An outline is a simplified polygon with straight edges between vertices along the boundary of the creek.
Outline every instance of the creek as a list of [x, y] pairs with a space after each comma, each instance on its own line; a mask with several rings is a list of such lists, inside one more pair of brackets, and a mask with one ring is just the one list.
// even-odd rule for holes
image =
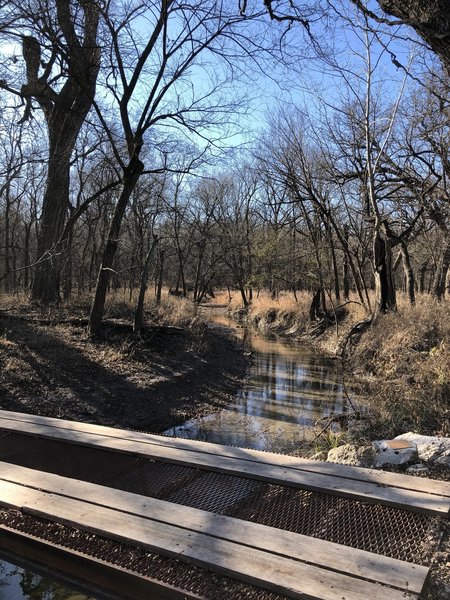
[[[316, 422], [336, 414], [345, 414], [350, 408], [343, 385], [339, 363], [332, 359], [320, 357], [281, 338], [265, 336], [248, 328], [238, 326], [224, 315], [208, 315], [213, 326], [234, 328], [250, 360], [250, 365], [245, 383], [232, 400], [227, 408], [186, 422], [180, 426], [166, 430], [166, 435], [275, 452], [300, 454], [310, 448], [316, 434], [314, 427]], [[5, 561], [0, 561], [0, 600], [95, 600], [89, 596]]]
[[166, 431], [166, 435], [275, 452], [301, 454], [301, 449], [308, 450], [316, 435], [315, 422], [326, 422], [331, 415], [345, 414], [351, 409], [342, 380], [340, 363], [332, 358], [320, 357], [282, 338], [264, 335], [246, 327], [238, 327], [224, 315], [205, 315], [215, 326], [233, 327], [251, 361], [245, 383], [226, 409], [193, 419]]
[[0, 560], [0, 600], [95, 600], [94, 597], [86, 595], [52, 579], [36, 573], [32, 571], [9, 562]]

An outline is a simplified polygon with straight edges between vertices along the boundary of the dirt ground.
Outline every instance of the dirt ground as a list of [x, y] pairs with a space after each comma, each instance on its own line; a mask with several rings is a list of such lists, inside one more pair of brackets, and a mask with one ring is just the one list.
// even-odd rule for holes
[[225, 332], [198, 322], [187, 328], [148, 326], [137, 341], [133, 336], [130, 325], [120, 320], [110, 320], [105, 324], [104, 339], [93, 341], [87, 337], [85, 323], [82, 319], [68, 318], [45, 320], [42, 315], [21, 313], [11, 310], [0, 310], [0, 408], [4, 409], [149, 432], [161, 432], [188, 419], [224, 407], [240, 385], [247, 363], [238, 342]]

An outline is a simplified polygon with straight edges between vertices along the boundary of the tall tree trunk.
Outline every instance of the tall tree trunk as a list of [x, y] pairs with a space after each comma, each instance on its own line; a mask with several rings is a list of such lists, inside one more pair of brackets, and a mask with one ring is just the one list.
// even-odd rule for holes
[[428, 271], [429, 258], [427, 258], [422, 264], [419, 271], [419, 293], [423, 294], [426, 291], [425, 286], [425, 280], [427, 269]]
[[[24, 119], [29, 117], [33, 97], [38, 102], [44, 113], [48, 129], [49, 147], [47, 178], [38, 237], [36, 270], [32, 290], [32, 300], [47, 304], [60, 301], [60, 272], [62, 263], [58, 246], [63, 229], [69, 202], [70, 161], [80, 129], [93, 102], [100, 63], [100, 49], [97, 44], [97, 34], [100, 10], [95, 0], [80, 1], [77, 12], [68, 0], [55, 0], [55, 17], [65, 40], [63, 51], [58, 43], [53, 49], [57, 58], [62, 51], [67, 67], [58, 83], [62, 82], [58, 90], [52, 89], [49, 79], [53, 71], [46, 67], [41, 77], [39, 73], [42, 65], [40, 42], [31, 36], [23, 36], [23, 54], [26, 64], [27, 82], [21, 88], [22, 96], [28, 101]], [[74, 24], [80, 15], [79, 10], [83, 11], [83, 18]], [[55, 40], [48, 40], [49, 45]]]
[[329, 240], [331, 256], [332, 261], [334, 284], [334, 290], [337, 303], [340, 302], [340, 292], [339, 277], [339, 273], [337, 264], [336, 253], [334, 247], [334, 242], [331, 230], [331, 228], [327, 227], [328, 231]]
[[164, 249], [160, 249], [159, 254], [159, 268], [157, 281], [156, 296], [155, 300], [157, 305], [161, 304], [162, 289], [163, 283], [164, 267], [165, 253]]
[[24, 266], [24, 291], [27, 293], [29, 289], [29, 272], [30, 250], [30, 245], [31, 231], [32, 223], [26, 224], [25, 225], [24, 250], [23, 248]]
[[445, 247], [440, 261], [437, 267], [435, 274], [433, 285], [433, 295], [436, 299], [441, 300], [444, 296], [446, 288], [446, 281], [448, 273], [450, 269], [450, 240], [448, 240]]
[[406, 244], [403, 240], [400, 244], [400, 252], [402, 257], [403, 267], [405, 278], [405, 282], [406, 292], [408, 296], [409, 301], [411, 305], [415, 304], [415, 280], [413, 270], [411, 264], [409, 253]]
[[10, 291], [10, 275], [11, 271], [10, 262], [10, 217], [11, 203], [10, 186], [10, 182], [7, 182], [5, 189], [5, 198], [6, 202], [4, 218], [5, 252], [4, 256], [5, 272], [5, 281], [4, 286], [6, 291]]
[[203, 260], [205, 249], [206, 242], [204, 239], [199, 246], [199, 255], [198, 255], [196, 271], [194, 287], [193, 296], [193, 301], [196, 302], [201, 291], [200, 288], [201, 271], [203, 264]]
[[47, 304], [60, 302], [60, 272], [62, 264], [61, 255], [62, 248], [57, 247], [63, 230], [69, 203], [69, 185], [70, 159], [76, 140], [76, 135], [70, 138], [65, 135], [59, 135], [63, 128], [65, 119], [60, 119], [58, 128], [51, 132], [50, 157], [48, 163], [48, 170], [46, 186], [43, 203], [37, 247], [37, 259], [31, 300]]
[[[344, 248], [343, 257], [342, 271], [343, 287], [343, 295], [345, 300], [349, 300], [350, 289], [349, 272], [349, 268], [348, 253]], [[348, 232], [346, 242], [348, 247]]]
[[158, 242], [158, 238], [155, 234], [153, 237], [152, 243], [146, 255], [142, 269], [139, 295], [134, 318], [133, 332], [138, 335], [142, 327], [145, 294], [147, 289], [148, 277], [150, 262], [152, 258]]
[[118, 241], [122, 220], [131, 195], [144, 168], [144, 164], [136, 156], [131, 159], [129, 164], [124, 173], [123, 183], [123, 187], [115, 208], [106, 244], [103, 253], [102, 260], [98, 276], [94, 299], [91, 310], [88, 329], [91, 336], [99, 335], [101, 331], [106, 295], [110, 281], [114, 260], [118, 245]]

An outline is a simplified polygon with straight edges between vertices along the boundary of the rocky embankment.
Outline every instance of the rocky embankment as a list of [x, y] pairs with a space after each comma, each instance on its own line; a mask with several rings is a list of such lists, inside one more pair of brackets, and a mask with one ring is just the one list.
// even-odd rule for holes
[[[369, 445], [360, 445], [346, 444], [332, 449], [327, 453], [326, 460], [331, 462], [373, 468], [382, 468], [386, 466], [405, 465], [407, 473], [415, 474], [420, 473], [425, 475], [429, 474], [434, 465], [450, 468], [450, 438], [445, 437], [429, 436], [409, 432], [400, 435], [391, 440], [378, 440]], [[326, 458], [322, 455], [316, 458]]]

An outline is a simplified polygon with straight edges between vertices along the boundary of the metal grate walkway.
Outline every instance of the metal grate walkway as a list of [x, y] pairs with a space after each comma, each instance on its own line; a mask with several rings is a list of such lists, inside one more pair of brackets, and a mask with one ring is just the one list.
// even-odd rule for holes
[[148, 460], [117, 452], [71, 445], [64, 442], [36, 438], [20, 434], [9, 434], [0, 438], [0, 460], [31, 468], [43, 468], [49, 472], [183, 505], [266, 525], [417, 564], [428, 565], [431, 557], [430, 539], [436, 539], [440, 522], [433, 516], [383, 505], [363, 502], [334, 495], [267, 483], [258, 480], [173, 464]]
[[447, 483], [243, 449], [157, 436], [0, 410], [0, 544], [25, 557], [58, 566], [59, 570], [123, 600], [280, 600], [303, 598], [329, 600], [419, 599], [442, 526], [450, 511], [450, 487]]

